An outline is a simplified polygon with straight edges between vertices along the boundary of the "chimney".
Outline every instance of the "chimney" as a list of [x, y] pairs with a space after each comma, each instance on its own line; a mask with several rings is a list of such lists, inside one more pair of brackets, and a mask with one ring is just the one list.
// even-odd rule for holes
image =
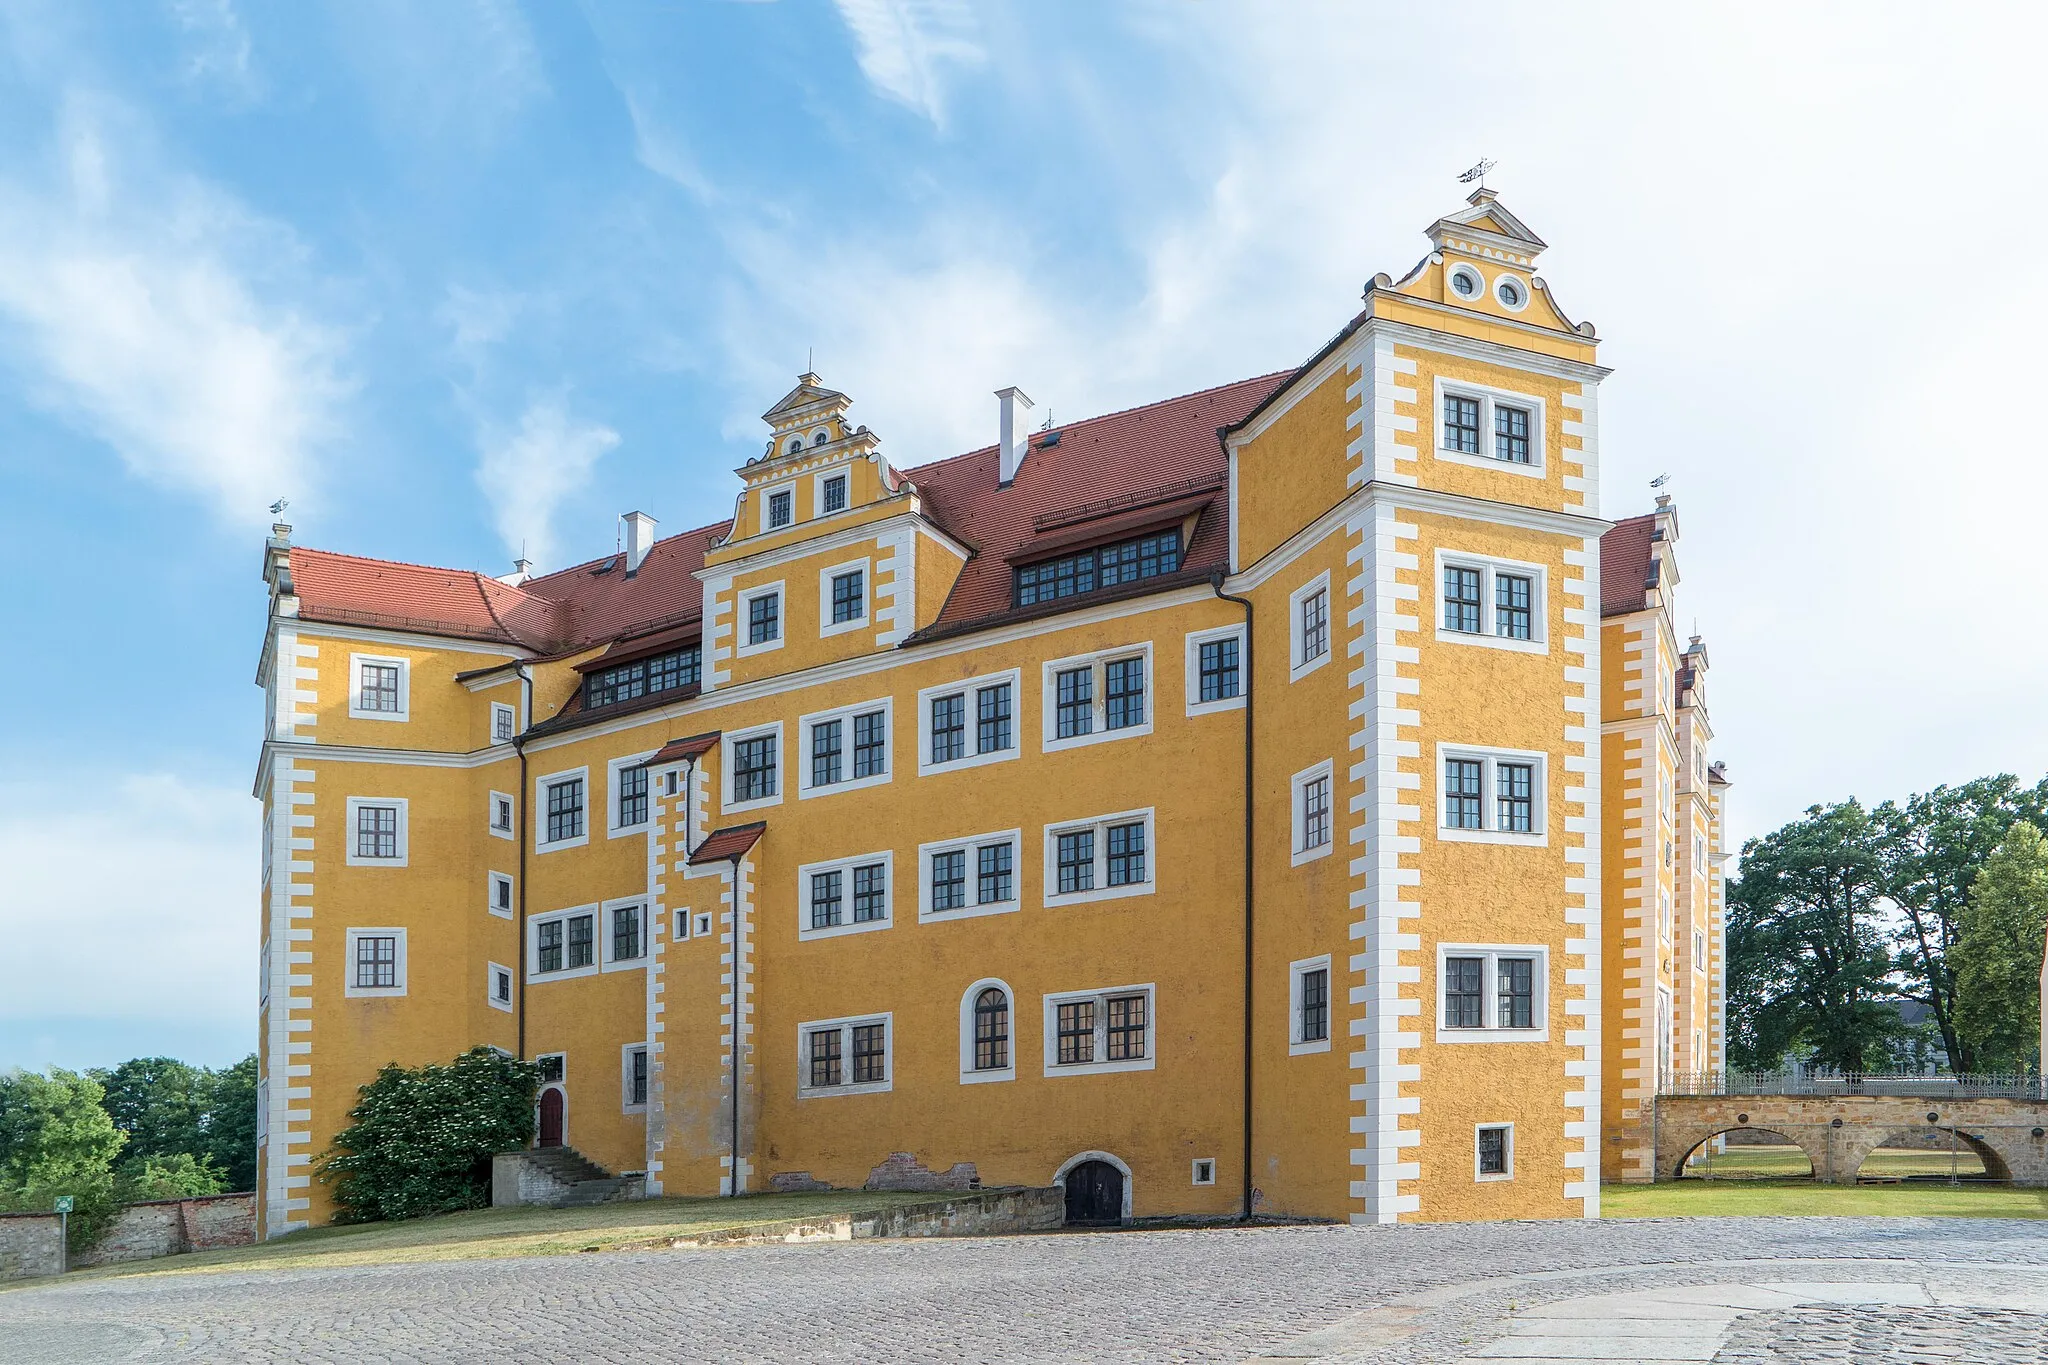
[[1015, 385], [996, 391], [1000, 406], [999, 425], [999, 483], [1005, 487], [1012, 482], [1028, 450], [1029, 428], [1023, 417], [1035, 404]]
[[513, 573], [499, 576], [495, 580], [511, 586], [521, 586], [531, 578], [532, 562], [523, 555], [514, 560]]
[[626, 571], [629, 576], [636, 573], [653, 546], [655, 538], [656, 519], [642, 512], [636, 511], [625, 514], [624, 518], [626, 537]]

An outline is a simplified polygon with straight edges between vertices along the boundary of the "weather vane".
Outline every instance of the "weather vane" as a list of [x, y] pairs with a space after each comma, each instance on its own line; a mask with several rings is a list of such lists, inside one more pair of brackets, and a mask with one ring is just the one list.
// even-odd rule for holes
[[1661, 473], [1650, 480], [1650, 487], [1654, 489], [1661, 489], [1667, 485], [1671, 478], [1670, 473]]
[[281, 498], [271, 504], [269, 508], [271, 515], [276, 516], [281, 514], [290, 505], [287, 499]]
[[1484, 158], [1458, 176], [1459, 183], [1469, 184], [1477, 181], [1485, 189], [1484, 178], [1497, 164], [1496, 160]]

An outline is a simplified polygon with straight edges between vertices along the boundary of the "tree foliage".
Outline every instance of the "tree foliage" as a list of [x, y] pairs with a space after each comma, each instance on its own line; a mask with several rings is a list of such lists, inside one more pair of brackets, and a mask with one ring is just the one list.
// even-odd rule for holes
[[115, 1125], [128, 1135], [123, 1172], [139, 1173], [147, 1161], [158, 1158], [175, 1166], [182, 1155], [215, 1170], [226, 1189], [253, 1190], [256, 1172], [255, 1134], [256, 1060], [253, 1054], [218, 1072], [165, 1057], [136, 1058], [113, 1068], [89, 1073], [104, 1087], [104, 1106]]
[[2048, 842], [2030, 823], [2016, 822], [1974, 878], [1958, 937], [1949, 956], [1956, 985], [1956, 1022], [1983, 1070], [2021, 1070], [2039, 1062], [2040, 980], [2048, 918]]
[[19, 1072], [0, 1074], [0, 1211], [50, 1211], [57, 1196], [70, 1195], [75, 1202], [70, 1222], [70, 1246], [74, 1252], [85, 1250], [96, 1240], [112, 1217], [117, 1205], [114, 1165], [126, 1139], [102, 1107], [102, 1088], [92, 1077], [52, 1067], [46, 1074]]
[[398, 1219], [486, 1206], [489, 1200], [492, 1156], [525, 1147], [533, 1138], [539, 1067], [483, 1046], [458, 1056], [451, 1064], [406, 1068], [388, 1064], [371, 1083], [361, 1088], [359, 1104], [350, 1112], [351, 1125], [335, 1137], [333, 1149], [321, 1157], [320, 1179], [333, 1186], [340, 1222], [359, 1222]]

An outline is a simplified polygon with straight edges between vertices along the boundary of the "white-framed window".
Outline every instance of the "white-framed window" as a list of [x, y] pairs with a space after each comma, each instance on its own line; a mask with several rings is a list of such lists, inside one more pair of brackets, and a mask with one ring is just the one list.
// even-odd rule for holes
[[515, 799], [512, 794], [496, 791], [489, 791], [487, 799], [487, 817], [489, 832], [494, 836], [510, 840], [516, 838], [515, 819]]
[[1437, 956], [1437, 1042], [1495, 1042], [1544, 1041], [1548, 1039], [1548, 948], [1540, 945], [1439, 944]]
[[1296, 961], [1289, 966], [1289, 1051], [1291, 1056], [1330, 1051], [1333, 1025], [1331, 955], [1325, 955]]
[[1248, 676], [1245, 670], [1244, 627], [1239, 625], [1189, 633], [1186, 637], [1184, 668], [1187, 715], [1194, 716], [1232, 709], [1241, 709], [1245, 704]]
[[819, 577], [820, 597], [819, 634], [827, 637], [865, 628], [870, 622], [871, 568], [869, 559], [860, 559], [831, 566], [821, 571]]
[[1146, 808], [1083, 820], [1046, 825], [1044, 834], [1043, 903], [1050, 907], [1154, 893], [1155, 885], [1154, 811]]
[[1289, 599], [1290, 659], [1290, 681], [1298, 681], [1328, 662], [1332, 653], [1330, 575], [1327, 569], [1292, 592]]
[[971, 984], [961, 997], [959, 1079], [963, 1085], [1013, 1080], [1016, 1074], [1015, 993], [1005, 981], [989, 977]]
[[1696, 929], [1693, 933], [1693, 962], [1696, 970], [1704, 972], [1708, 965], [1708, 940], [1705, 931]]
[[650, 774], [644, 765], [654, 751], [609, 760], [607, 764], [608, 818], [608, 838], [645, 832], [648, 825], [650, 805]]
[[1441, 551], [1435, 554], [1437, 592], [1436, 637], [1442, 641], [1540, 654], [1548, 651], [1547, 620], [1547, 568], [1537, 564]]
[[1660, 886], [1658, 892], [1658, 924], [1660, 941], [1667, 943], [1672, 940], [1674, 929], [1673, 901], [1669, 890]]
[[893, 921], [893, 851], [886, 851], [802, 865], [798, 870], [799, 940], [826, 938], [889, 928]]
[[598, 957], [601, 908], [599, 904], [589, 904], [530, 917], [527, 927], [527, 980], [548, 981], [591, 975], [601, 970]]
[[633, 897], [608, 900], [602, 903], [603, 927], [602, 957], [605, 971], [645, 967], [649, 954], [648, 913], [644, 898]]
[[[795, 506], [794, 502], [795, 490], [793, 484], [785, 484], [765, 490], [763, 503], [764, 513], [763, 518], [764, 530], [778, 530], [791, 526], [794, 521]], [[801, 448], [800, 438], [796, 445]]]
[[972, 767], [1019, 757], [1021, 670], [1012, 669], [1005, 672], [925, 688], [918, 693], [920, 775]]
[[1455, 296], [1466, 301], [1477, 301], [1485, 294], [1485, 282], [1480, 270], [1466, 263], [1460, 262], [1447, 272], [1447, 280], [1450, 289]]
[[589, 770], [586, 766], [545, 775], [536, 779], [534, 789], [537, 817], [535, 852], [544, 853], [587, 845], [589, 838], [590, 795]]
[[405, 867], [409, 863], [409, 802], [408, 798], [351, 796], [346, 799], [347, 839], [345, 863], [351, 866]]
[[1046, 994], [1043, 998], [1044, 1074], [1048, 1076], [1087, 1074], [1154, 1069], [1156, 1058], [1155, 987], [1149, 983], [1095, 990]]
[[713, 918], [711, 913], [697, 913], [695, 923], [695, 936], [701, 937], [707, 936], [712, 932]]
[[892, 700], [886, 697], [831, 711], [815, 712], [800, 717], [797, 730], [803, 750], [797, 755], [800, 799], [875, 786], [891, 780]]
[[885, 1092], [893, 1088], [891, 1013], [807, 1022], [798, 1026], [799, 1098]]
[[1475, 1125], [1475, 1180], [1483, 1182], [1512, 1180], [1514, 1160], [1513, 1123]]
[[346, 929], [344, 997], [398, 997], [407, 994], [407, 930], [402, 927], [369, 927]]
[[490, 707], [491, 717], [491, 739], [494, 744], [511, 742], [517, 735], [517, 710], [512, 704], [493, 702]]
[[1021, 830], [1014, 830], [923, 844], [918, 849], [920, 873], [919, 920], [924, 921], [963, 919], [1021, 909]]
[[1196, 1187], [1216, 1185], [1216, 1162], [1214, 1158], [1194, 1158], [1191, 1163], [1191, 1184]]
[[621, 1100], [623, 1113], [645, 1113], [647, 1108], [649, 1083], [648, 1068], [649, 1051], [646, 1042], [623, 1045], [621, 1049]]
[[267, 1002], [270, 994], [271, 943], [267, 935], [262, 941], [259, 948], [259, 1007]]
[[1439, 744], [1437, 770], [1440, 791], [1438, 837], [1446, 841], [1547, 845], [1547, 755], [1541, 752], [1459, 745]]
[[843, 469], [822, 471], [815, 475], [813, 487], [814, 515], [821, 517], [845, 511], [850, 507], [850, 480], [848, 472]]
[[723, 809], [727, 814], [778, 805], [782, 799], [782, 726], [779, 721], [772, 724], [728, 733], [721, 738], [726, 787]]
[[1330, 855], [1334, 847], [1335, 811], [1334, 763], [1327, 759], [1294, 775], [1290, 782], [1292, 813], [1292, 864], [1296, 866]]
[[782, 580], [742, 590], [738, 595], [735, 652], [742, 657], [781, 648], [786, 633], [784, 587]]
[[351, 654], [349, 712], [351, 718], [405, 722], [409, 717], [409, 684], [410, 660], [400, 657]]
[[508, 919], [515, 916], [515, 878], [510, 874], [492, 871], [487, 873], [487, 912], [495, 916]]
[[1543, 478], [1546, 469], [1545, 426], [1545, 400], [1540, 397], [1438, 376], [1435, 385], [1436, 457], [1442, 460]]
[[1044, 663], [1042, 678], [1042, 750], [1048, 752], [1150, 734], [1153, 729], [1153, 650], [1149, 642]]
[[514, 973], [509, 967], [493, 962], [486, 962], [486, 999], [490, 1007], [509, 1013], [514, 1010]]

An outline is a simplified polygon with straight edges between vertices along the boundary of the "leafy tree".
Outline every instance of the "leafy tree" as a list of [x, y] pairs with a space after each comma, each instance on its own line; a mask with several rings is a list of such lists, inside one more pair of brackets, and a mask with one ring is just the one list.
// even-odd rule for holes
[[1988, 1070], [2023, 1070], [2039, 1060], [2040, 980], [2048, 921], [2048, 841], [2028, 822], [2015, 823], [1975, 877], [1959, 936], [1950, 955], [1956, 986], [1956, 1024], [1978, 1066]]
[[227, 1185], [221, 1171], [210, 1162], [196, 1159], [189, 1153], [183, 1152], [171, 1156], [135, 1158], [123, 1163], [116, 1176], [115, 1195], [118, 1202], [127, 1203], [194, 1197], [222, 1193]]
[[249, 1191], [256, 1187], [257, 1058], [253, 1053], [229, 1067], [211, 1073], [205, 1130], [205, 1143], [198, 1153], [223, 1172], [228, 1190]]
[[60, 1194], [73, 1196], [74, 1208], [70, 1223], [70, 1245], [74, 1252], [88, 1248], [110, 1221], [116, 1206], [113, 1164], [126, 1140], [102, 1107], [102, 1089], [92, 1077], [53, 1068], [46, 1075], [24, 1072], [0, 1074], [0, 1210], [48, 1211]]
[[320, 1180], [333, 1185], [340, 1223], [406, 1218], [485, 1206], [489, 1200], [491, 1157], [527, 1146], [533, 1136], [538, 1067], [487, 1047], [476, 1047], [447, 1064], [406, 1069], [391, 1063], [360, 1091], [361, 1100], [350, 1113], [351, 1125], [335, 1137], [333, 1149], [321, 1156]]
[[95, 1070], [89, 1073], [104, 1089], [103, 1106], [116, 1126], [128, 1135], [125, 1153], [131, 1160], [170, 1156], [181, 1153], [200, 1154], [206, 1150], [205, 1131], [213, 1079], [206, 1069], [166, 1057], [135, 1058], [108, 1070]]
[[[1887, 979], [1892, 967], [1879, 920], [1883, 895], [1878, 831], [1862, 805], [1853, 801], [1809, 808], [1802, 818], [1743, 846], [1739, 879], [1728, 895], [1731, 932], [1730, 984], [1732, 1052], [1756, 1064], [1773, 1065], [1793, 1043], [1809, 1047], [1814, 1063], [1848, 1072], [1863, 1072], [1902, 1028]], [[1743, 960], [1739, 973], [1733, 958], [1738, 934]]]
[[1957, 982], [1952, 958], [1974, 878], [2017, 819], [2041, 825], [2048, 782], [2028, 790], [2010, 774], [2000, 774], [1911, 796], [1903, 805], [1887, 802], [1871, 813], [1878, 832], [1884, 891], [1899, 911], [1897, 969], [1911, 984], [1903, 994], [1928, 1006], [1953, 1070], [1965, 1073], [1979, 1068], [1968, 1032], [1958, 1028]]

